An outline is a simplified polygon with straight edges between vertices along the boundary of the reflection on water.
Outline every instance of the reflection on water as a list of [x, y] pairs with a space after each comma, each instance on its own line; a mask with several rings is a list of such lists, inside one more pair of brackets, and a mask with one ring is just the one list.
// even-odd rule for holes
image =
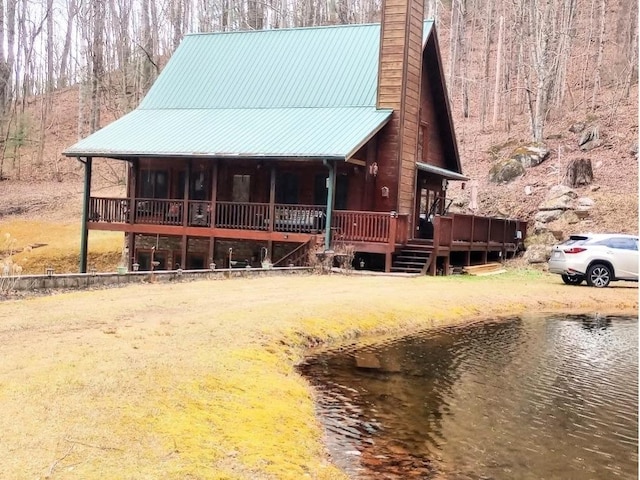
[[547, 479], [570, 480], [638, 478], [638, 318], [595, 315], [518, 318], [446, 328], [370, 346], [355, 345], [336, 351], [314, 355], [300, 369], [318, 391], [318, 412], [326, 428], [328, 446], [334, 462], [355, 479], [429, 478], [434, 479]]

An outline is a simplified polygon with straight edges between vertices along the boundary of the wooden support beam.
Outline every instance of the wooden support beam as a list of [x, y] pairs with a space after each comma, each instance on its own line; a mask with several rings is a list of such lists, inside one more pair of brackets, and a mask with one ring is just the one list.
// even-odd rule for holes
[[82, 230], [81, 231], [80, 259], [80, 263], [79, 267], [80, 273], [87, 273], [88, 247], [88, 235], [89, 229], [88, 222], [92, 172], [92, 157], [87, 157], [84, 162], [85, 168], [84, 193], [83, 202]]

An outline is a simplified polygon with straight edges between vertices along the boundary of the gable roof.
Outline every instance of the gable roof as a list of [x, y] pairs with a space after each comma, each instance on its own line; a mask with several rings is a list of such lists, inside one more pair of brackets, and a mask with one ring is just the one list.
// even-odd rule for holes
[[380, 24], [368, 24], [187, 35], [180, 45], [138, 108], [125, 116], [77, 143], [63, 152], [69, 156], [101, 156], [119, 158], [134, 156], [279, 157], [307, 157], [348, 159], [390, 119], [391, 109], [375, 109]]
[[[348, 160], [391, 119], [392, 109], [376, 109], [380, 32], [380, 24], [354, 24], [336, 26], [216, 33], [187, 35], [137, 109], [73, 145], [63, 152], [67, 156], [93, 156], [125, 159], [144, 156], [224, 158], [316, 158]], [[442, 104], [441, 113], [449, 120], [444, 142], [450, 169], [461, 172], [449, 105], [432, 21], [426, 20], [423, 25], [423, 48], [435, 61], [430, 67], [442, 83], [436, 94]]]

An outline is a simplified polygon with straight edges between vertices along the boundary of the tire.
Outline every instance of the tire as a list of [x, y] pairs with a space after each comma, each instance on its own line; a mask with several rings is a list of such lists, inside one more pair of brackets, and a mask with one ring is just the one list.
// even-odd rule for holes
[[586, 280], [588, 285], [593, 287], [602, 288], [607, 287], [611, 281], [613, 277], [613, 273], [611, 267], [601, 263], [597, 263], [590, 266], [587, 272], [587, 276]]
[[583, 282], [584, 278], [583, 276], [579, 275], [572, 275], [562, 274], [561, 276], [564, 283], [568, 285], [579, 285]]

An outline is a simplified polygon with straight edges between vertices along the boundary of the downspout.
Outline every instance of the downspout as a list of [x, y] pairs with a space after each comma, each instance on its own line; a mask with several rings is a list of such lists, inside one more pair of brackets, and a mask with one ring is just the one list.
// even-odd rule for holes
[[336, 169], [334, 163], [324, 159], [323, 164], [329, 169], [329, 173], [327, 189], [326, 221], [325, 230], [325, 251], [331, 249], [331, 224], [335, 193], [335, 187]]
[[84, 163], [85, 171], [83, 207], [81, 237], [80, 254], [80, 262], [79, 267], [80, 273], [87, 273], [88, 241], [88, 218], [91, 186], [92, 166], [92, 157], [86, 157], [85, 159], [79, 158], [80, 162]]

